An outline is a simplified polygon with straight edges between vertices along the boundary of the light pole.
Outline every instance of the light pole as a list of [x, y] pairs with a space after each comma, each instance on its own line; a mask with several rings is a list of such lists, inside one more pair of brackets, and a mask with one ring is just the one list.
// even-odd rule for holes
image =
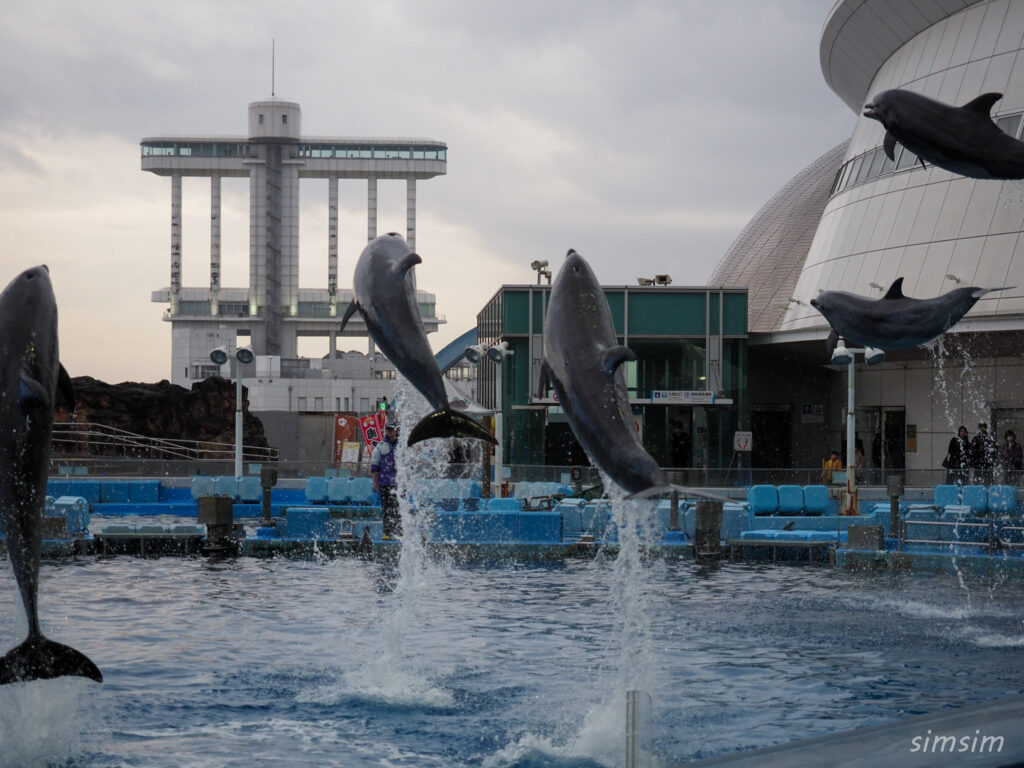
[[[243, 448], [241, 370], [236, 369], [235, 438], [234, 473], [236, 478], [240, 478], [242, 474], [242, 458]], [[226, 347], [222, 346], [210, 351], [210, 360], [219, 366], [223, 366], [233, 357], [239, 365], [252, 363], [254, 359], [253, 349], [249, 346], [238, 348], [233, 352], [229, 352]]]
[[510, 349], [507, 341], [502, 341], [486, 349], [478, 344], [466, 348], [465, 353], [466, 358], [472, 363], [480, 363], [484, 355], [497, 365], [495, 409], [495, 436], [497, 442], [495, 446], [494, 473], [495, 481], [500, 489], [503, 461], [503, 409], [502, 402], [503, 380], [501, 365], [507, 356], [515, 353]]
[[832, 364], [848, 367], [847, 406], [847, 487], [841, 500], [840, 515], [858, 515], [856, 480], [855, 438], [856, 426], [855, 401], [855, 354], [862, 354], [867, 365], [875, 365], [884, 361], [885, 354], [883, 350], [869, 347], [865, 348], [847, 348], [843, 340], [839, 339], [831, 357]]

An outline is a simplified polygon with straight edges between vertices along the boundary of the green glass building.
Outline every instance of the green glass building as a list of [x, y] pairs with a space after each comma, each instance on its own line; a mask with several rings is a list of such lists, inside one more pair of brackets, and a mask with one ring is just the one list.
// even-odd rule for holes
[[[726, 468], [734, 463], [733, 438], [736, 431], [750, 428], [747, 390], [747, 288], [653, 286], [604, 286], [618, 341], [634, 350], [638, 360], [625, 364], [628, 391], [644, 446], [663, 468]], [[505, 465], [584, 465], [588, 463], [551, 391], [539, 393], [545, 315], [550, 293], [550, 285], [503, 285], [477, 316], [478, 343], [485, 347], [506, 341], [511, 352], [500, 365], [485, 357], [480, 364], [478, 397], [483, 405], [501, 411]]]

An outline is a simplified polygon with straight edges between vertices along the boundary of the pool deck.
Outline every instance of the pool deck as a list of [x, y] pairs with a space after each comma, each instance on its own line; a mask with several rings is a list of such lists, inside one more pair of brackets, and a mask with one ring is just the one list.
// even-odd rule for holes
[[903, 768], [919, 768], [939, 766], [976, 766], [980, 768], [1008, 768], [1024, 764], [1024, 696], [1016, 696], [928, 715], [911, 717], [882, 725], [864, 727], [841, 733], [683, 764], [677, 768], [699, 768], [714, 766], [729, 768], [876, 768], [880, 766], [899, 766]]

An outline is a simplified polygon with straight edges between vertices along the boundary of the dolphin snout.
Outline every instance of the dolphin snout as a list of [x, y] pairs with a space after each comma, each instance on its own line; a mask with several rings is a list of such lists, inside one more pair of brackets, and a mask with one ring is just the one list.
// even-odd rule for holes
[[816, 309], [820, 310], [820, 304], [817, 299], [811, 299], [810, 301], [810, 305]]

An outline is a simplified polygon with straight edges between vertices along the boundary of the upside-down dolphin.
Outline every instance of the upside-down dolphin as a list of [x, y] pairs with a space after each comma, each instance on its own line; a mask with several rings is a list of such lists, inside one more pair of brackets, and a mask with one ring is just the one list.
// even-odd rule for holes
[[1024, 179], [1024, 143], [1008, 135], [993, 122], [990, 115], [993, 104], [1003, 97], [1001, 93], [984, 93], [961, 107], [951, 106], [914, 92], [898, 89], [880, 92], [865, 107], [864, 115], [882, 123], [886, 130], [882, 146], [890, 160], [894, 160], [894, 149], [897, 141], [920, 158], [952, 172], [976, 179]]
[[825, 291], [809, 303], [825, 317], [833, 330], [829, 339], [829, 346], [833, 348], [837, 337], [859, 344], [880, 349], [901, 349], [923, 344], [939, 336], [958, 322], [980, 298], [991, 292], [1010, 289], [1016, 286], [993, 288], [966, 287], [954, 289], [933, 299], [923, 300], [905, 297], [902, 291], [903, 278], [899, 277], [894, 281], [886, 294], [878, 300], [843, 291]]
[[363, 250], [356, 265], [354, 277], [354, 298], [341, 319], [341, 330], [357, 310], [361, 313], [372, 337], [390, 361], [426, 399], [435, 410], [414, 426], [409, 435], [408, 444], [439, 437], [465, 437], [497, 442], [483, 426], [465, 415], [451, 409], [440, 371], [428, 343], [418, 308], [410, 268], [422, 262], [421, 257], [410, 250], [404, 238], [394, 232], [372, 239]]
[[621, 364], [636, 359], [635, 352], [617, 343], [606, 297], [595, 275], [582, 256], [570, 249], [552, 287], [544, 328], [545, 358], [542, 369], [542, 390], [549, 381], [557, 394], [573, 432], [592, 462], [620, 486], [634, 496], [665, 495], [673, 492], [718, 499], [714, 495], [670, 484], [664, 472], [642, 446], [635, 431]]
[[0, 295], [0, 415], [0, 516], [7, 548], [28, 621], [28, 638], [0, 659], [0, 684], [78, 675], [102, 682], [102, 675], [94, 663], [79, 651], [45, 638], [40, 629], [37, 600], [43, 509], [45, 501], [55, 398], [59, 389], [70, 406], [75, 401], [70, 379], [58, 359], [57, 308], [47, 268], [42, 266], [24, 271], [12, 281]]

